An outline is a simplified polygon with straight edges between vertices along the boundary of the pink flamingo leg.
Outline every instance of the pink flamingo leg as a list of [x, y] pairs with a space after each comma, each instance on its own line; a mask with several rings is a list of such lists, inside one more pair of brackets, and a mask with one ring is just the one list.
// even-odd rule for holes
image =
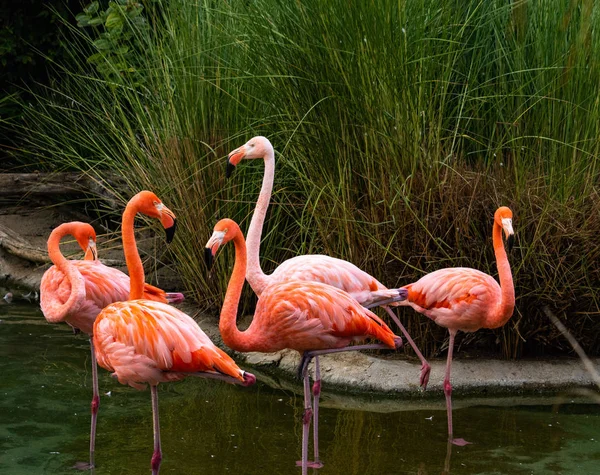
[[91, 468], [95, 468], [95, 446], [96, 432], [97, 418], [100, 402], [99, 396], [98, 373], [94, 347], [92, 338], [90, 338], [91, 358], [93, 385], [93, 398], [91, 404], [91, 412], [92, 416], [91, 418], [90, 441], [90, 459], [89, 463]]
[[315, 365], [315, 376], [312, 389], [313, 395], [313, 439], [314, 461], [308, 463], [311, 468], [323, 468], [323, 463], [319, 459], [318, 427], [319, 401], [321, 390], [321, 382], [319, 358], [316, 355], [314, 359]]
[[452, 442], [449, 440], [447, 443], [447, 449], [446, 456], [444, 464], [444, 470], [442, 471], [442, 475], [450, 475], [450, 466], [452, 451]]
[[95, 468], [95, 444], [97, 420], [97, 415], [100, 403], [98, 382], [97, 365], [92, 337], [90, 339], [91, 358], [93, 387], [93, 397], [91, 403], [91, 420], [90, 439], [89, 458], [89, 462], [77, 462], [73, 468], [80, 470], [91, 470]]
[[153, 455], [151, 461], [152, 475], [158, 475], [162, 458], [161, 445], [160, 438], [159, 415], [158, 396], [157, 389], [157, 385], [152, 385], [151, 388], [152, 405], [153, 417], [154, 441], [154, 450]]
[[420, 360], [422, 364], [420, 376], [420, 386], [425, 390], [427, 386], [429, 379], [431, 369], [430, 365], [424, 357], [416, 345], [406, 329], [402, 324], [397, 316], [389, 307], [385, 306], [386, 311], [398, 326], [406, 339]]
[[[338, 348], [326, 349], [320, 350], [316, 350], [305, 352], [305, 357], [308, 358], [304, 366], [303, 371], [305, 371], [308, 364], [312, 358], [321, 355], [350, 351], [366, 350], [379, 349], [384, 349], [391, 350], [390, 346], [383, 344], [365, 344], [361, 345], [355, 345]], [[395, 349], [402, 347], [402, 342], [400, 338], [396, 338], [395, 341]]]
[[303, 425], [302, 454], [301, 466], [302, 468], [302, 475], [307, 475], [308, 465], [308, 442], [310, 426], [312, 415], [308, 371], [304, 376], [304, 402]]
[[[320, 366], [318, 359], [319, 355], [350, 351], [354, 351], [372, 349], [390, 349], [389, 345], [381, 344], [366, 344], [362, 345], [355, 345], [347, 347], [309, 351], [304, 353], [300, 362], [299, 373], [304, 381], [305, 407], [303, 418], [303, 452], [302, 461], [297, 462], [297, 466], [300, 465], [304, 468], [304, 464], [306, 460], [307, 467], [318, 469], [323, 467], [323, 463], [319, 461], [318, 450], [318, 401], [320, 396], [321, 386]], [[315, 381], [313, 386], [314, 404], [314, 412], [310, 405], [309, 377], [308, 372], [308, 366], [312, 358], [315, 358]], [[308, 440], [308, 432], [310, 424], [310, 419], [314, 415], [313, 441], [314, 445], [314, 453], [315, 461], [307, 462]], [[402, 342], [400, 338], [395, 339], [396, 349], [402, 347]]]
[[[315, 378], [318, 379], [318, 392], [315, 394], [315, 386], [317, 386], [317, 380], [313, 386], [313, 395], [315, 398], [315, 406], [311, 409], [310, 387], [308, 371], [305, 370], [303, 374], [305, 406], [303, 416], [303, 431], [302, 454], [302, 460], [296, 462], [296, 466], [301, 466], [303, 475], [306, 474], [306, 470], [309, 468], [317, 469], [322, 468], [323, 464], [318, 459], [318, 396], [320, 392], [320, 373], [318, 357], [315, 357]], [[315, 425], [313, 429], [313, 439], [314, 445], [315, 461], [308, 461], [308, 443], [311, 418], [314, 420]], [[307, 368], [312, 357], [308, 356], [304, 368]]]
[[452, 410], [452, 401], [451, 403], [452, 386], [450, 382], [450, 377], [452, 362], [453, 349], [456, 330], [449, 329], [450, 336], [446, 370], [444, 382], [444, 391], [446, 400], [448, 423], [448, 439], [450, 443], [459, 446], [464, 446], [470, 443], [461, 438], [457, 439], [453, 439]]

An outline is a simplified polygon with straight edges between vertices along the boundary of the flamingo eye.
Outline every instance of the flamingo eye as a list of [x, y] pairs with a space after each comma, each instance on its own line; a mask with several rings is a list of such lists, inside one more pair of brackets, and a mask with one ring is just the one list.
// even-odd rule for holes
[[164, 204], [159, 202], [155, 202], [154, 204], [156, 208], [159, 212], [163, 210], [164, 206]]

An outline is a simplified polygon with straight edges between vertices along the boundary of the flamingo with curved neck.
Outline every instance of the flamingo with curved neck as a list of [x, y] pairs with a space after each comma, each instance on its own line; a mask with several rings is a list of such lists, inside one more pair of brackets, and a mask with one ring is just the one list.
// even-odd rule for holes
[[[302, 467], [304, 475], [309, 465], [307, 458], [309, 425], [312, 413], [307, 367], [311, 359], [316, 356], [335, 352], [377, 348], [398, 348], [402, 342], [379, 317], [359, 304], [346, 292], [327, 284], [302, 280], [292, 280], [274, 283], [263, 289], [257, 303], [253, 321], [245, 331], [240, 331], [235, 323], [240, 298], [246, 275], [247, 257], [245, 240], [239, 227], [232, 219], [223, 219], [216, 224], [205, 251], [209, 266], [219, 247], [230, 241], [235, 245], [235, 262], [221, 311], [219, 327], [224, 342], [233, 350], [247, 352], [253, 351], [272, 352], [287, 348], [299, 351], [302, 356], [300, 373], [304, 381], [305, 409], [303, 421]], [[314, 445], [315, 459], [309, 466], [316, 467], [322, 466], [318, 458], [318, 408], [315, 407]], [[370, 338], [380, 339], [384, 344], [361, 345], [347, 346], [353, 342]], [[405, 291], [396, 291], [396, 301], [405, 298]]]
[[450, 337], [444, 383], [448, 420], [448, 440], [455, 445], [466, 445], [466, 440], [453, 438], [451, 388], [450, 377], [454, 342], [457, 331], [473, 332], [481, 328], [495, 329], [503, 326], [513, 314], [515, 303], [515, 291], [510, 266], [504, 246], [502, 235], [503, 230], [511, 248], [514, 237], [512, 222], [513, 213], [508, 207], [500, 207], [495, 211], [493, 229], [493, 243], [499, 276], [500, 284], [492, 277], [478, 270], [467, 268], [448, 268], [439, 270], [426, 275], [416, 282], [403, 287], [408, 291], [408, 298], [398, 304], [410, 306], [431, 319], [440, 326], [448, 328]]
[[[431, 367], [409, 334], [396, 315], [386, 304], [395, 298], [396, 291], [388, 289], [379, 281], [350, 262], [324, 255], [302, 255], [286, 260], [269, 275], [264, 274], [260, 264], [260, 244], [262, 231], [273, 188], [275, 169], [275, 158], [273, 146], [267, 138], [258, 136], [251, 139], [244, 145], [234, 150], [228, 155], [227, 174], [228, 178], [242, 159], [264, 159], [265, 169], [261, 189], [248, 230], [247, 238], [248, 261], [246, 278], [257, 295], [260, 296], [265, 287], [276, 282], [284, 282], [292, 279], [325, 283], [338, 288], [348, 293], [366, 308], [382, 306], [399, 328], [421, 362], [420, 381], [421, 388], [426, 389], [428, 383]], [[318, 411], [320, 388], [320, 366], [318, 356], [315, 360], [314, 406], [316, 415]]]
[[154, 437], [154, 449], [151, 465], [153, 475], [158, 475], [162, 458], [160, 438], [157, 385], [161, 382], [176, 381], [188, 376], [194, 376], [225, 381], [246, 386], [253, 384], [256, 379], [253, 374], [242, 371], [227, 354], [215, 346], [192, 318], [172, 306], [144, 298], [144, 270], [136, 245], [134, 231], [134, 220], [137, 212], [160, 220], [167, 233], [167, 242], [172, 239], [176, 223], [175, 216], [153, 192], [141, 191], [130, 200], [123, 215], [122, 227], [124, 252], [131, 281], [129, 300], [108, 305], [100, 312], [94, 324], [93, 337], [98, 364], [113, 373], [121, 384], [127, 384], [137, 389], [143, 389], [147, 383], [151, 385]]
[[[98, 412], [100, 403], [95, 354], [91, 336], [95, 319], [104, 307], [113, 302], [126, 300], [129, 294], [130, 280], [128, 276], [119, 270], [106, 266], [97, 259], [96, 234], [91, 224], [80, 222], [70, 222], [62, 224], [53, 230], [48, 240], [48, 254], [54, 265], [44, 273], [40, 287], [40, 305], [46, 320], [51, 323], [65, 322], [71, 326], [75, 332], [82, 331], [90, 336], [90, 341], [93, 388], [93, 396], [91, 406], [92, 416], [90, 434], [90, 462], [79, 462], [76, 466], [85, 469], [94, 467], [95, 438]], [[85, 260], [67, 260], [60, 251], [60, 240], [69, 235], [75, 237], [81, 249], [85, 251]], [[143, 288], [146, 298], [176, 304], [184, 299], [182, 293], [168, 293], [147, 283]]]

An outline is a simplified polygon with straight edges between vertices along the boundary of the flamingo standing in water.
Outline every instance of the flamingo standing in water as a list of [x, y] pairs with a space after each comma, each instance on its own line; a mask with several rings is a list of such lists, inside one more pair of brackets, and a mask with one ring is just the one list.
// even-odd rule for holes
[[[275, 168], [274, 150], [269, 140], [261, 135], [251, 139], [244, 145], [230, 152], [228, 156], [227, 175], [228, 178], [242, 159], [264, 159], [265, 169], [261, 190], [247, 234], [248, 261], [246, 278], [257, 295], [260, 296], [264, 288], [272, 283], [296, 280], [320, 282], [334, 286], [352, 295], [359, 303], [367, 308], [382, 306], [398, 326], [422, 363], [420, 375], [420, 385], [426, 390], [431, 368], [409, 334], [396, 315], [385, 303], [394, 296], [396, 291], [388, 289], [376, 279], [350, 262], [325, 255], [302, 255], [287, 260], [277, 267], [271, 275], [265, 275], [260, 265], [260, 245], [262, 230], [273, 187]], [[315, 381], [313, 387], [316, 427], [321, 382], [318, 358], [315, 358]], [[315, 443], [315, 459], [318, 459], [318, 449]]]
[[[119, 270], [108, 267], [97, 260], [96, 234], [91, 224], [80, 222], [69, 222], [61, 225], [53, 230], [48, 240], [48, 250], [49, 256], [54, 265], [45, 272], [41, 280], [40, 293], [40, 301], [42, 312], [49, 323], [67, 322], [76, 331], [82, 331], [90, 336], [93, 388], [93, 396], [91, 405], [90, 456], [89, 463], [78, 463], [77, 467], [83, 469], [93, 468], [94, 463], [95, 440], [97, 415], [100, 403], [98, 385], [96, 360], [91, 336], [95, 319], [102, 309], [110, 303], [127, 299], [129, 294], [130, 280], [128, 276]], [[84, 260], [67, 260], [60, 251], [59, 244], [62, 238], [71, 234], [86, 253]], [[143, 289], [146, 298], [162, 302], [177, 303], [183, 300], [182, 293], [167, 293], [156, 287], [146, 284]]]
[[139, 390], [144, 389], [147, 382], [151, 387], [154, 436], [154, 449], [151, 465], [153, 475], [158, 474], [162, 457], [160, 438], [157, 385], [161, 382], [176, 381], [188, 376], [194, 376], [221, 380], [246, 386], [253, 384], [256, 379], [253, 375], [240, 369], [231, 357], [214, 345], [191, 317], [169, 305], [144, 298], [144, 271], [136, 246], [134, 232], [134, 217], [139, 212], [160, 220], [166, 230], [169, 242], [175, 227], [175, 216], [159, 199], [156, 195], [148, 191], [141, 191], [130, 200], [123, 215], [122, 227], [124, 252], [131, 281], [129, 300], [108, 305], [98, 315], [94, 324], [93, 337], [98, 364], [113, 373], [121, 384], [127, 384]]
[[448, 329], [450, 335], [444, 385], [447, 409], [449, 442], [455, 445], [464, 445], [468, 443], [463, 439], [453, 439], [451, 391], [450, 378], [454, 341], [457, 331], [473, 332], [481, 328], [495, 329], [504, 325], [513, 314], [515, 302], [515, 293], [511, 271], [504, 245], [502, 235], [503, 230], [510, 250], [514, 237], [512, 222], [512, 211], [506, 207], [500, 207], [495, 211], [493, 229], [493, 243], [499, 276], [500, 284], [492, 277], [480, 271], [469, 268], [448, 268], [439, 270], [426, 275], [416, 282], [403, 287], [408, 293], [408, 298], [399, 304], [410, 306], [431, 319], [439, 325]]
[[[221, 312], [219, 327], [224, 343], [236, 351], [249, 352], [273, 352], [287, 348], [299, 351], [302, 356], [299, 372], [304, 382], [304, 404], [302, 456], [302, 473], [306, 474], [308, 466], [316, 468], [322, 466], [316, 454], [315, 461], [308, 463], [308, 432], [312, 414], [307, 367], [311, 359], [319, 355], [343, 351], [379, 348], [397, 349], [403, 343], [377, 315], [363, 307], [349, 294], [333, 286], [322, 283], [296, 279], [283, 282], [275, 282], [263, 288], [257, 303], [254, 318], [247, 330], [240, 332], [236, 325], [236, 314], [246, 274], [247, 259], [245, 239], [237, 224], [229, 219], [223, 219], [215, 225], [213, 234], [207, 243], [205, 252], [209, 267], [219, 247], [232, 240], [235, 244], [235, 263]], [[380, 339], [384, 344], [347, 346], [352, 342], [363, 340], [370, 337]], [[405, 297], [405, 291], [394, 290], [394, 300], [400, 300]], [[314, 438], [318, 448], [318, 433], [315, 417]]]

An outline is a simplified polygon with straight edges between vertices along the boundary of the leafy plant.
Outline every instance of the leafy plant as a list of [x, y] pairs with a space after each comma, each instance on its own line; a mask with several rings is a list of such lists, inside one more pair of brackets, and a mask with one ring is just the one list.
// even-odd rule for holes
[[144, 34], [148, 25], [143, 13], [143, 5], [139, 2], [128, 0], [110, 1], [106, 10], [100, 9], [99, 1], [94, 1], [84, 8], [83, 12], [76, 16], [78, 27], [94, 27], [97, 37], [92, 43], [97, 52], [87, 58], [88, 62], [95, 65], [98, 72], [109, 82], [122, 83], [126, 75], [134, 87], [144, 80], [137, 66], [138, 62], [136, 58], [144, 51], [139, 37]]

